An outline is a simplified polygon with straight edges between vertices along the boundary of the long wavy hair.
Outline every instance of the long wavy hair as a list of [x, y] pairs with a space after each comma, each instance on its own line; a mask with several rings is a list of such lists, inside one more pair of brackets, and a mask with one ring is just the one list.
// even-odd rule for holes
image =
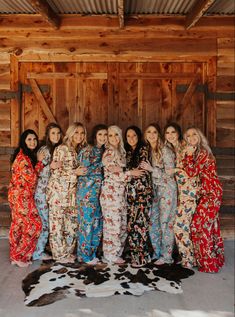
[[[162, 165], [162, 151], [164, 144], [162, 139], [161, 132], [159, 125], [156, 123], [150, 123], [145, 130], [144, 135], [144, 139], [146, 143], [147, 144], [148, 144], [150, 151], [150, 155], [152, 159], [152, 161], [154, 160], [156, 161], [158, 165]], [[147, 139], [147, 130], [151, 127], [152, 127], [156, 129], [158, 135], [156, 147], [154, 148], [151, 147], [151, 145]]]
[[[31, 129], [27, 129], [21, 134], [18, 147], [15, 150], [13, 154], [11, 159], [11, 163], [13, 163], [18, 153], [22, 150], [23, 154], [29, 157], [30, 160], [34, 168], [37, 162], [37, 152], [39, 147], [39, 143], [38, 136], [35, 131]], [[30, 133], [31, 134], [35, 135], [37, 141], [37, 145], [35, 149], [33, 150], [29, 149], [25, 141], [27, 137]]]
[[[119, 159], [120, 160], [120, 164], [122, 167], [126, 166], [126, 152], [124, 146], [123, 138], [122, 135], [122, 131], [119, 127], [115, 125], [112, 125], [108, 127], [108, 135], [111, 129], [112, 130], [116, 133], [117, 133], [120, 141], [119, 143], [118, 150], [114, 149], [115, 154], [115, 158]], [[109, 142], [109, 138], [108, 141], [107, 148], [112, 147], [112, 146]]]
[[84, 130], [84, 139], [80, 145], [79, 143], [75, 149], [76, 151], [80, 148], [81, 148], [87, 144], [87, 132], [85, 127], [82, 123], [78, 122], [74, 122], [69, 126], [63, 139], [63, 144], [67, 145], [69, 149], [74, 148], [74, 147], [72, 143], [72, 140], [77, 128], [80, 127], [82, 127]]
[[[142, 132], [140, 128], [134, 125], [132, 125], [127, 128], [124, 135], [124, 144], [126, 152], [132, 153], [131, 154], [131, 161], [133, 166], [138, 166], [138, 160], [140, 148], [142, 147], [144, 143], [143, 142]], [[130, 144], [128, 143], [127, 138], [127, 134], [129, 130], [133, 130], [136, 133], [138, 140], [137, 144], [135, 149], [133, 150]]]
[[196, 133], [199, 139], [199, 142], [197, 146], [196, 153], [195, 152], [196, 156], [200, 151], [200, 149], [204, 149], [209, 155], [212, 158], [214, 158], [214, 156], [210, 147], [208, 141], [206, 137], [199, 128], [192, 126], [187, 129], [184, 134], [184, 139], [186, 143], [187, 141], [187, 132], [190, 130], [194, 130]]
[[[62, 143], [62, 138], [63, 140], [62, 134], [62, 130], [60, 126], [56, 123], [52, 122], [47, 125], [44, 139], [42, 145], [46, 145], [47, 149], [48, 148], [52, 158], [53, 154], [53, 153], [56, 147]], [[60, 133], [60, 138], [57, 144], [53, 144], [50, 139], [50, 131], [54, 128], [55, 128], [59, 129]]]

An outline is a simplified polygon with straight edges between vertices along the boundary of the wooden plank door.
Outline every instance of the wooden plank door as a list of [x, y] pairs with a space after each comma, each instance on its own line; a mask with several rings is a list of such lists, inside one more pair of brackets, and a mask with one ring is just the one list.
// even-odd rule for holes
[[20, 67], [20, 82], [27, 85], [49, 88], [40, 94], [37, 90], [23, 92], [22, 105], [22, 129], [32, 128], [38, 133], [41, 139], [44, 135], [46, 125], [52, 121], [57, 121], [65, 132], [69, 124], [75, 121], [80, 121], [85, 124], [89, 133], [96, 123], [117, 124], [124, 130], [130, 125], [134, 124], [143, 129], [152, 122], [157, 122], [162, 128], [170, 121], [177, 121], [184, 129], [193, 124], [205, 131], [206, 122], [205, 113], [206, 106], [204, 92], [197, 88], [202, 87], [205, 81], [203, 75], [204, 71], [202, 63], [156, 63], [152, 62], [138, 63], [109, 63], [105, 62], [89, 63], [69, 63], [22, 63]]

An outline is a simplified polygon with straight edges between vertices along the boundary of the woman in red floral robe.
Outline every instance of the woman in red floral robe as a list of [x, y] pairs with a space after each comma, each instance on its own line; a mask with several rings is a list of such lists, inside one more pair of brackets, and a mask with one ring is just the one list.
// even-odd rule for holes
[[34, 194], [37, 181], [38, 172], [44, 167], [41, 161], [44, 157], [43, 153], [38, 154], [38, 158], [39, 162], [37, 164], [37, 156], [36, 156], [38, 145], [38, 138], [36, 134], [33, 130], [28, 129], [21, 134], [19, 147], [15, 151], [13, 156], [12, 177], [9, 186], [8, 199], [12, 213], [12, 220], [9, 234], [10, 250], [10, 255], [11, 263], [19, 266], [20, 267], [25, 267], [29, 265], [33, 253], [36, 247], [38, 237], [39, 237], [41, 229], [41, 221], [34, 200]]
[[184, 137], [188, 145], [186, 148], [186, 155], [183, 161], [184, 169], [190, 177], [199, 176], [201, 186], [197, 208], [192, 220], [191, 227], [192, 241], [193, 241], [195, 256], [199, 270], [202, 272], [209, 272], [211, 273], [218, 272], [224, 263], [224, 250], [223, 241], [220, 233], [219, 216], [219, 211], [222, 199], [222, 188], [216, 172], [215, 160], [207, 141], [205, 137], [199, 129], [195, 128], [189, 128], [185, 133]]

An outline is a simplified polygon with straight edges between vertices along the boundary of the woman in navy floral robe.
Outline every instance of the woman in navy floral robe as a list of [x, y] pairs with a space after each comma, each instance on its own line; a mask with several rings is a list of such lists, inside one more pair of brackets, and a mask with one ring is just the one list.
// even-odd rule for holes
[[[138, 177], [131, 177], [127, 183], [126, 190], [127, 201], [128, 239], [132, 265], [134, 267], [139, 267], [144, 265], [150, 261], [149, 238], [150, 211], [152, 202], [152, 185], [150, 173], [148, 171], [144, 172]], [[129, 126], [125, 132], [126, 164], [126, 168], [130, 171], [137, 169], [141, 170], [139, 167], [140, 163], [148, 161], [148, 148], [142, 144], [142, 134], [140, 129], [135, 126]]]

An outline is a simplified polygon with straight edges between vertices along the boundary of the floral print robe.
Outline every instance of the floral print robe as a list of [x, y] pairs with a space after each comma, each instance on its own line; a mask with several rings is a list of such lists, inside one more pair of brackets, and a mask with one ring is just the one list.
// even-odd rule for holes
[[152, 208], [150, 218], [150, 236], [152, 245], [154, 250], [153, 257], [155, 259], [161, 259], [165, 263], [169, 263], [169, 264], [173, 262], [172, 255], [174, 243], [174, 237], [173, 224], [175, 219], [175, 215], [177, 204], [177, 190], [176, 183], [174, 177], [167, 174], [165, 169], [173, 169], [175, 166], [175, 156], [172, 150], [168, 146], [164, 146], [162, 150], [162, 164], [160, 165], [152, 159], [153, 170], [152, 175], [153, 182], [154, 196]]
[[186, 155], [183, 161], [185, 170], [190, 177], [199, 176], [201, 184], [200, 195], [199, 201], [191, 225], [192, 239], [194, 247], [195, 256], [199, 271], [206, 272], [217, 272], [224, 265], [224, 250], [223, 241], [220, 233], [219, 216], [219, 211], [222, 199], [222, 188], [216, 172], [215, 160], [210, 156], [206, 150], [201, 149], [196, 157], [193, 155]]
[[48, 240], [49, 232], [49, 213], [47, 201], [46, 196], [46, 191], [50, 174], [50, 166], [51, 156], [49, 150], [46, 146], [42, 146], [39, 150], [40, 152], [42, 151], [45, 155], [45, 156], [42, 162], [43, 162], [44, 167], [38, 176], [38, 180], [34, 197], [36, 205], [37, 208], [41, 219], [42, 225], [42, 230], [38, 240], [36, 248], [33, 255], [33, 260], [36, 260], [41, 259], [44, 254], [45, 247]]
[[196, 262], [195, 262], [193, 246], [191, 235], [191, 231], [190, 226], [191, 226], [192, 218], [195, 212], [197, 204], [199, 189], [199, 180], [198, 176], [190, 177], [188, 175], [183, 169], [183, 165], [182, 161], [184, 157], [184, 152], [183, 145], [179, 145], [176, 151], [176, 166], [179, 170], [175, 174], [175, 178], [177, 183], [178, 193], [178, 204], [177, 206], [174, 227], [175, 238], [179, 253], [181, 257], [181, 262], [182, 266], [195, 266]]
[[8, 198], [12, 214], [12, 220], [9, 234], [10, 250], [10, 259], [13, 261], [29, 262], [36, 247], [37, 241], [41, 231], [41, 221], [34, 200], [34, 195], [37, 182], [38, 172], [44, 167], [40, 161], [34, 168], [28, 156], [25, 155], [21, 149], [15, 159], [12, 166], [12, 177], [9, 185]]
[[47, 190], [47, 199], [50, 211], [49, 216], [49, 229], [50, 233], [49, 238], [53, 259], [58, 260], [69, 257], [74, 251], [76, 241], [77, 227], [77, 217], [76, 198], [77, 176], [74, 171], [77, 167], [77, 154], [74, 148], [70, 148], [66, 145], [59, 145], [55, 150], [53, 156], [53, 162], [62, 161], [62, 167], [52, 170], [51, 171], [51, 175], [49, 179]]
[[102, 163], [102, 159], [103, 149], [96, 146], [87, 146], [78, 153], [78, 161], [79, 165], [87, 168], [87, 174], [83, 176], [78, 176], [77, 197], [78, 219], [78, 233], [77, 256], [78, 262], [88, 262], [92, 260], [96, 257], [96, 252], [100, 242], [102, 233], [102, 217], [100, 203], [99, 201], [102, 181], [103, 180]]
[[100, 202], [102, 210], [103, 218], [103, 249], [104, 259], [110, 262], [115, 262], [122, 254], [127, 234], [126, 232], [127, 224], [126, 210], [125, 191], [125, 182], [127, 175], [123, 172], [111, 172], [108, 168], [115, 165], [118, 166], [123, 167], [122, 158], [118, 155], [117, 151], [110, 146], [104, 152], [102, 160], [104, 168], [104, 179], [101, 190]]
[[[149, 239], [149, 232], [150, 214], [150, 210], [152, 202], [152, 185], [150, 173], [146, 171], [144, 176], [140, 177], [134, 177], [130, 179], [127, 183], [126, 189], [128, 221], [128, 241], [130, 250], [131, 260], [134, 264], [141, 265], [146, 263], [150, 261]], [[148, 151], [146, 145], [139, 148], [139, 153], [135, 155], [135, 160], [132, 151], [128, 151], [126, 156], [127, 162], [127, 169], [129, 170], [137, 168], [142, 161], [148, 161]]]

